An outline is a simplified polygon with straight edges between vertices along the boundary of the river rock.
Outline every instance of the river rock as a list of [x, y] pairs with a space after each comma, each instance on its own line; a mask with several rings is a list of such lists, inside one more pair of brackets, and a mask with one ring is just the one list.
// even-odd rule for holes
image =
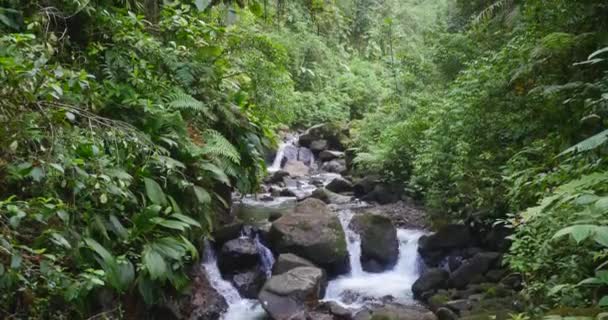
[[228, 241], [239, 237], [241, 233], [243, 226], [243, 222], [236, 220], [235, 221], [225, 224], [216, 227], [213, 233], [213, 237], [214, 243], [218, 248]]
[[353, 186], [353, 190], [355, 194], [356, 197], [361, 198], [367, 194], [373, 191], [376, 185], [379, 183], [380, 179], [378, 176], [367, 176], [363, 178], [356, 181]]
[[270, 201], [258, 201], [251, 199], [244, 199], [234, 204], [233, 209], [236, 216], [242, 221], [249, 223], [257, 223], [265, 221], [273, 217], [278, 217], [290, 213], [294, 211], [297, 203], [297, 199], [290, 197], [278, 197]]
[[460, 289], [473, 282], [477, 276], [481, 276], [488, 271], [493, 264], [500, 259], [501, 255], [500, 253], [492, 252], [477, 253], [473, 258], [467, 260], [456, 270], [451, 274], [448, 282], [448, 286]]
[[253, 269], [235, 274], [232, 278], [232, 282], [235, 287], [241, 296], [245, 298], [252, 299], [256, 299], [259, 291], [265, 283], [266, 277], [265, 273], [258, 267], [254, 267]]
[[328, 204], [346, 204], [350, 202], [352, 198], [348, 196], [341, 195], [328, 190], [325, 188], [318, 188], [313, 191], [311, 195], [312, 198], [318, 199]]
[[378, 319], [385, 320], [437, 320], [437, 317], [430, 311], [421, 307], [411, 306], [406, 306], [393, 304], [389, 304], [372, 310], [366, 313], [359, 313], [355, 316], [354, 320], [374, 320]]
[[275, 320], [304, 319], [308, 307], [315, 306], [323, 296], [327, 284], [327, 280], [324, 273], [321, 269], [313, 267], [298, 267], [281, 274], [272, 276], [264, 285], [258, 296], [258, 298], [266, 312]]
[[235, 273], [239, 270], [246, 270], [257, 266], [259, 262], [259, 254], [254, 240], [247, 238], [238, 238], [229, 241], [224, 244], [221, 249], [218, 261], [218, 267], [223, 274], [231, 274]]
[[309, 147], [313, 141], [322, 139], [327, 141], [329, 148], [336, 150], [342, 150], [346, 149], [346, 145], [349, 143], [348, 132], [347, 128], [337, 123], [326, 123], [324, 124], [319, 124], [309, 128], [299, 137], [299, 144], [302, 146]]
[[305, 259], [293, 254], [289, 253], [279, 255], [274, 265], [272, 271], [273, 275], [276, 275], [284, 273], [298, 267], [316, 267], [313, 263]]
[[345, 153], [340, 151], [326, 150], [323, 151], [319, 153], [319, 159], [323, 162], [324, 162], [330, 161], [336, 159], [341, 159], [345, 158]]
[[453, 311], [448, 308], [444, 307], [440, 307], [436, 312], [436, 314], [438, 318], [438, 320], [456, 320], [460, 318], [453, 312]]
[[393, 203], [399, 201], [399, 191], [392, 188], [385, 184], [376, 184], [372, 191], [361, 197], [361, 200], [369, 202], [376, 202], [381, 205]]
[[345, 192], [349, 192], [353, 191], [353, 183], [348, 180], [342, 177], [335, 177], [325, 188], [333, 192], [340, 193]]
[[288, 172], [284, 170], [278, 170], [274, 172], [273, 172], [265, 179], [265, 183], [270, 184], [276, 184], [280, 183], [284, 181], [284, 178], [289, 176], [289, 172]]
[[423, 294], [429, 292], [433, 292], [439, 289], [447, 288], [447, 284], [449, 277], [449, 273], [445, 270], [438, 268], [434, 268], [426, 271], [416, 280], [412, 286], [412, 290], [414, 297], [418, 299], [422, 298]]
[[314, 164], [314, 156], [311, 150], [305, 147], [300, 147], [298, 150], [298, 160], [302, 162], [306, 165], [310, 167]]
[[347, 272], [349, 268], [347, 251], [344, 231], [337, 216], [332, 214], [324, 203], [317, 199], [309, 198], [299, 203], [294, 213], [283, 216], [273, 223], [269, 236], [272, 250], [277, 253], [292, 253], [309, 260], [318, 266], [325, 269], [331, 275]]
[[311, 142], [310, 147], [310, 149], [312, 152], [317, 154], [324, 150], [325, 150], [328, 148], [328, 144], [327, 140], [323, 139], [318, 139], [320, 140], [315, 140]]
[[212, 320], [219, 320], [224, 312], [228, 309], [228, 305], [223, 296], [216, 291], [210, 283], [205, 272], [200, 268], [195, 268], [195, 272], [191, 277], [191, 285], [188, 293], [175, 298], [170, 298], [165, 304], [167, 309], [169, 309], [175, 318], [182, 320], [197, 320], [201, 319]]
[[303, 177], [308, 175], [310, 171], [310, 167], [307, 166], [307, 165], [300, 161], [294, 160], [290, 160], [285, 163], [285, 164], [283, 168], [284, 171], [288, 172], [290, 176], [295, 177]]
[[468, 226], [459, 224], [451, 224], [443, 227], [435, 233], [431, 235], [421, 237], [419, 240], [419, 245], [418, 250], [427, 265], [432, 266], [437, 266], [440, 261], [452, 250], [462, 249], [473, 246], [475, 241]]
[[283, 158], [281, 162], [282, 166], [286, 161], [298, 160], [298, 148], [292, 145], [286, 145], [283, 150]]
[[328, 172], [336, 173], [341, 174], [347, 171], [346, 164], [344, 160], [342, 159], [336, 159], [324, 163], [321, 167], [321, 170]]
[[389, 218], [379, 215], [362, 213], [357, 215], [352, 219], [351, 228], [360, 234], [361, 242], [361, 259], [362, 267], [365, 271], [372, 272], [381, 272], [394, 266], [397, 261], [399, 254], [399, 246], [396, 229]]

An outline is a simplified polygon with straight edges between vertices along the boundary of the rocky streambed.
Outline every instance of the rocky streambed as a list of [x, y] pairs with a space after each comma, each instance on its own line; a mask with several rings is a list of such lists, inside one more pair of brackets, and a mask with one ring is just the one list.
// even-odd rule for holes
[[390, 319], [489, 319], [489, 312], [500, 311], [499, 319], [518, 307], [516, 291], [522, 280], [502, 268], [501, 257], [506, 245], [504, 230], [481, 231], [471, 225], [449, 225], [434, 233], [426, 232], [424, 211], [375, 177], [364, 177], [354, 180], [348, 177], [349, 161], [344, 149], [345, 131], [326, 125], [311, 127], [304, 134], [287, 136], [273, 160], [261, 194], [235, 197], [229, 220], [214, 232], [213, 241], [205, 244], [203, 266], [195, 271], [193, 289], [180, 309], [173, 307], [174, 313], [180, 319], [236, 320], [255, 319], [295, 320], [300, 319]]

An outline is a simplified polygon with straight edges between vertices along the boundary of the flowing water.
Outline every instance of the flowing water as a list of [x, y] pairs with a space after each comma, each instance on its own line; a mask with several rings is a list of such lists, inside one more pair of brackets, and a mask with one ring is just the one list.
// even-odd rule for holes
[[[324, 300], [338, 302], [346, 307], [358, 308], [388, 296], [392, 297], [393, 301], [405, 304], [415, 304], [411, 291], [411, 287], [419, 275], [418, 239], [424, 234], [423, 230], [397, 229], [397, 235], [399, 243], [399, 258], [393, 269], [380, 273], [370, 273], [363, 270], [360, 262], [361, 252], [361, 243], [359, 235], [348, 227], [354, 215], [353, 208], [364, 204], [355, 202], [338, 207], [336, 211], [345, 232], [351, 267], [350, 273], [329, 281]], [[206, 244], [204, 266], [212, 286], [225, 298], [228, 304], [228, 311], [223, 315], [222, 320], [251, 320], [264, 318], [265, 313], [258, 301], [241, 298], [238, 292], [229, 281], [222, 279], [217, 263], [215, 254], [211, 245]], [[258, 234], [251, 228], [245, 228], [242, 237], [254, 238], [264, 270], [269, 277], [275, 260], [271, 251], [260, 242]], [[324, 186], [339, 175], [331, 173], [319, 173], [312, 176], [288, 183], [287, 187], [311, 193], [316, 187], [312, 184], [313, 180], [321, 181]], [[271, 172], [280, 170], [285, 147], [294, 146], [297, 136], [282, 143], [272, 164], [268, 169]]]
[[243, 299], [238, 292], [230, 282], [223, 279], [217, 265], [217, 260], [215, 252], [212, 245], [208, 242], [206, 242], [204, 252], [203, 266], [206, 272], [212, 287], [216, 289], [217, 292], [224, 297], [228, 305], [228, 309], [221, 319], [226, 320], [246, 320], [263, 319], [265, 315], [265, 312], [257, 300]]

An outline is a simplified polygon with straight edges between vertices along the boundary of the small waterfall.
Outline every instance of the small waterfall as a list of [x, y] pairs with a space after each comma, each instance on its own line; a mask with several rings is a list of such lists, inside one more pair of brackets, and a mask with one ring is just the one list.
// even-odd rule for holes
[[259, 234], [256, 234], [254, 238], [255, 243], [259, 253], [261, 262], [262, 263], [262, 267], [268, 278], [272, 275], [272, 268], [275, 262], [274, 256], [270, 249], [261, 243], [259, 238]]
[[209, 241], [205, 241], [203, 261], [203, 267], [206, 272], [211, 285], [218, 293], [224, 297], [228, 305], [228, 309], [222, 317], [222, 320], [245, 320], [264, 319], [266, 314], [262, 307], [257, 300], [251, 300], [242, 298], [238, 292], [230, 282], [223, 279], [219, 270], [217, 263], [217, 258], [213, 247]]
[[359, 235], [348, 227], [354, 213], [347, 208], [339, 211], [340, 220], [346, 234], [347, 246], [350, 255], [351, 271], [349, 275], [339, 277], [329, 282], [325, 299], [339, 302], [344, 305], [357, 308], [362, 306], [369, 300], [377, 299], [387, 296], [393, 296], [398, 303], [413, 303], [414, 301], [410, 288], [419, 276], [418, 247], [418, 239], [425, 233], [419, 230], [397, 229], [397, 235], [399, 243], [399, 257], [397, 263], [393, 269], [380, 273], [369, 273], [363, 270], [360, 262], [361, 252]]
[[281, 142], [278, 149], [275, 157], [272, 164], [267, 168], [268, 172], [275, 172], [281, 169], [282, 167], [282, 161], [284, 157], [285, 153], [285, 149], [289, 146], [293, 146], [297, 140], [297, 137], [290, 137], [290, 138], [286, 140]]

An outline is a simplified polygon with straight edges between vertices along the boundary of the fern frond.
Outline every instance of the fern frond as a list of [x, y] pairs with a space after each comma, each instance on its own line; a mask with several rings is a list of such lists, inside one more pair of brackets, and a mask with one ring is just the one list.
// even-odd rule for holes
[[583, 152], [595, 149], [605, 144], [608, 140], [608, 129], [597, 134], [582, 141], [562, 152], [557, 156], [562, 156], [566, 154], [579, 152]]
[[166, 101], [167, 105], [171, 108], [178, 110], [190, 110], [196, 112], [201, 112], [207, 117], [213, 121], [217, 121], [217, 118], [209, 109], [204, 103], [198, 100], [190, 95], [180, 91], [177, 91], [167, 96]]
[[498, 0], [480, 12], [473, 20], [473, 25], [476, 25], [483, 21], [485, 21], [497, 15], [497, 12], [502, 11], [506, 11], [512, 7], [514, 3], [514, 0]]
[[220, 133], [212, 129], [207, 129], [204, 134], [205, 144], [202, 149], [203, 154], [212, 156], [216, 156], [223, 157], [229, 160], [235, 164], [240, 164], [240, 154], [234, 145], [229, 141]]

